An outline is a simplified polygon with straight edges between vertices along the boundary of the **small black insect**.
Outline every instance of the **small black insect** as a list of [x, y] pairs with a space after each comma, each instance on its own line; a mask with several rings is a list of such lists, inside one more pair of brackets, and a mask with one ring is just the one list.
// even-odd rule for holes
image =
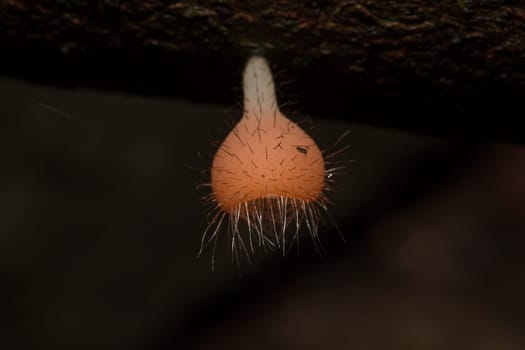
[[305, 147], [297, 146], [296, 145], [296, 150], [301, 153], [306, 154], [307, 154], [307, 150], [308, 151]]

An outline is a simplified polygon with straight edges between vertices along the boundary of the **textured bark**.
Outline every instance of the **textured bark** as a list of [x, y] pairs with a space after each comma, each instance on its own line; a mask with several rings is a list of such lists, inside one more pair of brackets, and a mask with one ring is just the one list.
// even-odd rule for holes
[[266, 1], [216, 0], [184, 1], [168, 4], [164, 1], [71, 0], [59, 1], [2, 0], [0, 7], [0, 26], [1, 74], [59, 85], [85, 86], [131, 92], [179, 97], [196, 101], [230, 104], [240, 101], [240, 75], [246, 57], [254, 52], [265, 54], [275, 66], [278, 82], [291, 80], [293, 84], [281, 85], [278, 93], [282, 99], [295, 101], [294, 110], [303, 114], [405, 128], [431, 134], [519, 141], [525, 140], [517, 125], [520, 102], [525, 96], [525, 5], [523, 1], [411, 0], [357, 1], [323, 0], [308, 2], [284, 0], [272, 2], [270, 7]]

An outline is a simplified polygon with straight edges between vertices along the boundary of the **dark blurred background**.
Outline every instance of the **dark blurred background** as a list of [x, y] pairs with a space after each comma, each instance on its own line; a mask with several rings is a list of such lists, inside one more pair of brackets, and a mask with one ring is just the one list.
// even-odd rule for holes
[[351, 146], [347, 159], [351, 161], [345, 174], [337, 178], [338, 190], [331, 195], [334, 203], [331, 210], [347, 242], [341, 242], [333, 225], [325, 225], [320, 234], [328, 253], [322, 257], [315, 253], [307, 235], [301, 238], [301, 255], [260, 254], [253, 265], [232, 263], [225, 236], [217, 248], [215, 273], [211, 271], [211, 251], [207, 250], [200, 259], [196, 257], [206, 222], [198, 184], [207, 180], [202, 170], [209, 166], [214, 150], [212, 143], [221, 140], [240, 113], [215, 105], [193, 104], [180, 100], [74, 89], [57, 89], [4, 78], [0, 80], [1, 143], [0, 190], [0, 252], [2, 349], [333, 349], [523, 349], [525, 345], [525, 261], [524, 250], [525, 214], [525, 149], [520, 145], [428, 137], [398, 130], [372, 127], [332, 119], [330, 115], [311, 116], [306, 126], [325, 149], [346, 130], [351, 130], [344, 142]]

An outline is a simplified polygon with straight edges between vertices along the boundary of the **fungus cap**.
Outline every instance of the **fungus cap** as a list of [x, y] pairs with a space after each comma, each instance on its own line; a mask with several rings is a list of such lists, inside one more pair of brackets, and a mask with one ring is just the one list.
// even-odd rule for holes
[[213, 160], [211, 172], [211, 186], [218, 205], [225, 211], [230, 213], [244, 203], [259, 199], [281, 197], [309, 202], [319, 199], [323, 189], [325, 174], [325, 166], [322, 153], [312, 138], [297, 125], [280, 112], [276, 100], [272, 75], [264, 58], [255, 56], [249, 60], [243, 75], [244, 105], [244, 113], [241, 119], [229, 134], [219, 148]]

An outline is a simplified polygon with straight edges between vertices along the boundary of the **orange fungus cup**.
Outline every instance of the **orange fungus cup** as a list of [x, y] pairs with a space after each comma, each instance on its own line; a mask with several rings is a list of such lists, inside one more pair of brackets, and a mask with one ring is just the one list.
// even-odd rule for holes
[[322, 213], [327, 212], [324, 193], [326, 173], [323, 154], [312, 138], [295, 123], [282, 114], [277, 105], [273, 77], [265, 59], [255, 55], [248, 60], [243, 76], [244, 108], [243, 116], [219, 147], [212, 162], [211, 175], [212, 201], [214, 205], [211, 221], [203, 237], [202, 246], [215, 241], [222, 225], [226, 225], [232, 242], [232, 252], [238, 256], [238, 247], [248, 258], [256, 247], [272, 248], [279, 247], [285, 252], [287, 231], [292, 230], [292, 240], [296, 239], [301, 227], [306, 227], [316, 244], [320, 245], [317, 234], [318, 224]]

